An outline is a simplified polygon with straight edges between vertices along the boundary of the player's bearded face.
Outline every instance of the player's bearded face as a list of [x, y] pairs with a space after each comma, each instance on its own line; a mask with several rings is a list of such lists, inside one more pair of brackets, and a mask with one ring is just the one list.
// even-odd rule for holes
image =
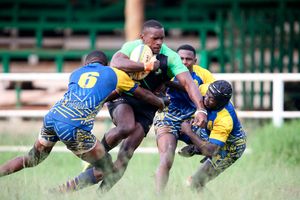
[[153, 53], [153, 54], [157, 54], [160, 52], [161, 46], [162, 46], [165, 35], [164, 30], [163, 28], [154, 28], [150, 27], [152, 28], [147, 28], [143, 31], [141, 35], [141, 39], [142, 39], [144, 44], [148, 45], [151, 49]]

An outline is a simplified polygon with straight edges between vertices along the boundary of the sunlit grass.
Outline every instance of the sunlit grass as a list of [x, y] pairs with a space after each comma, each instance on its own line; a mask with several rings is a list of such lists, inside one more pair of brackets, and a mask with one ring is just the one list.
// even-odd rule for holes
[[[281, 128], [275, 128], [270, 125], [258, 128], [248, 134], [248, 147], [252, 152], [245, 154], [231, 167], [214, 180], [208, 183], [206, 188], [202, 193], [198, 194], [186, 187], [185, 182], [186, 178], [192, 174], [200, 164], [201, 157], [184, 158], [176, 156], [165, 195], [161, 199], [165, 200], [203, 199], [238, 200], [269, 199], [275, 200], [286, 199], [293, 200], [300, 199], [300, 150], [299, 146], [300, 136], [300, 124], [298, 120], [287, 124]], [[97, 189], [96, 185], [78, 192], [72, 194], [60, 196], [55, 196], [48, 193], [48, 189], [62, 183], [66, 180], [78, 174], [82, 169], [82, 164], [80, 160], [70, 153], [53, 153], [45, 161], [35, 168], [27, 169], [16, 173], [9, 176], [0, 178], [0, 199], [6, 200], [15, 199], [74, 199], [78, 200], [85, 199], [99, 199], [110, 200], [120, 199], [137, 200], [158, 199], [154, 192], [154, 177], [159, 157], [155, 154], [136, 154], [131, 161], [127, 171], [122, 179], [109, 193], [100, 196], [96, 193]], [[16, 155], [20, 155], [23, 153], [0, 153], [0, 164]], [[149, 137], [144, 145], [149, 146], [151, 142]], [[154, 140], [151, 144], [155, 145]]]

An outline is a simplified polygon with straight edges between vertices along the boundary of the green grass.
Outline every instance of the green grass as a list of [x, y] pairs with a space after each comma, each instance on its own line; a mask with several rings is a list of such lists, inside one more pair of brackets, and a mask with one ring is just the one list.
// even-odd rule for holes
[[[165, 196], [160, 199], [167, 200], [203, 199], [248, 200], [258, 199], [269, 200], [279, 200], [284, 199], [293, 200], [300, 199], [300, 149], [299, 145], [300, 137], [300, 121], [294, 121], [285, 124], [282, 128], [275, 128], [270, 125], [268, 125], [251, 130], [248, 134], [248, 148], [251, 149], [251, 153], [245, 154], [235, 164], [214, 180], [208, 183], [206, 189], [200, 194], [194, 192], [184, 185], [186, 178], [194, 172], [199, 165], [199, 161], [201, 157], [184, 158], [176, 156], [174, 164], [170, 174], [170, 179], [167, 187]], [[96, 193], [97, 186], [93, 186], [84, 190], [69, 195], [55, 196], [47, 193], [47, 189], [53, 187], [78, 174], [82, 170], [82, 165], [81, 161], [70, 153], [53, 153], [41, 164], [34, 168], [27, 169], [5, 177], [0, 178], [0, 200], [21, 199], [74, 199], [78, 200], [85, 199], [102, 199], [107, 200], [124, 199], [147, 200], [158, 199], [154, 192], [154, 176], [158, 161], [158, 155], [154, 154], [136, 154], [131, 161], [127, 171], [119, 183], [108, 193], [100, 197]], [[0, 163], [20, 154], [22, 153], [0, 153]], [[150, 144], [156, 145], [149, 137], [146, 142], [146, 147]]]

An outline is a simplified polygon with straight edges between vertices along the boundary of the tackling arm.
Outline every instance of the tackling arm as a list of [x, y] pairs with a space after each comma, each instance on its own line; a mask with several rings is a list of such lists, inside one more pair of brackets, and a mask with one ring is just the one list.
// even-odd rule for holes
[[163, 97], [161, 98], [156, 96], [151, 92], [148, 90], [144, 89], [141, 87], [137, 87], [135, 91], [133, 93], [134, 96], [144, 101], [157, 107], [161, 110], [166, 106], [169, 104], [169, 99], [167, 97]]
[[216, 155], [220, 148], [218, 145], [210, 143], [210, 142], [202, 140], [199, 136], [192, 132], [191, 125], [187, 122], [183, 122], [181, 126], [182, 132], [184, 134], [188, 135], [191, 140], [195, 146], [199, 149], [202, 155], [211, 157], [215, 155]]
[[[136, 97], [147, 102], [148, 103], [157, 107], [160, 109], [162, 109], [166, 106], [165, 103], [168, 103], [168, 99], [164, 98], [160, 98], [156, 96], [151, 92], [141, 87], [130, 78], [124, 71], [116, 69], [117, 68], [112, 68], [116, 74], [118, 78], [118, 80], [115, 91], [119, 92], [129, 92], [133, 94]], [[113, 94], [112, 92], [111, 96]]]
[[120, 96], [116, 90], [115, 90], [107, 97], [106, 102], [113, 100], [119, 97]]
[[205, 127], [207, 120], [207, 113], [203, 103], [203, 97], [200, 92], [198, 88], [194, 82], [189, 72], [183, 72], [179, 74], [176, 77], [179, 81], [182, 86], [184, 87], [188, 94], [190, 98], [196, 106], [197, 110], [195, 114], [195, 124], [203, 128]]

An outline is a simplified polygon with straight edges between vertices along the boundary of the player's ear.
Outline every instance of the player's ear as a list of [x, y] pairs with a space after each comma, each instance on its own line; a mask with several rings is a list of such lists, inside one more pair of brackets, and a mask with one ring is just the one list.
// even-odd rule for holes
[[142, 33], [140, 34], [140, 38], [144, 43], [144, 33]]

